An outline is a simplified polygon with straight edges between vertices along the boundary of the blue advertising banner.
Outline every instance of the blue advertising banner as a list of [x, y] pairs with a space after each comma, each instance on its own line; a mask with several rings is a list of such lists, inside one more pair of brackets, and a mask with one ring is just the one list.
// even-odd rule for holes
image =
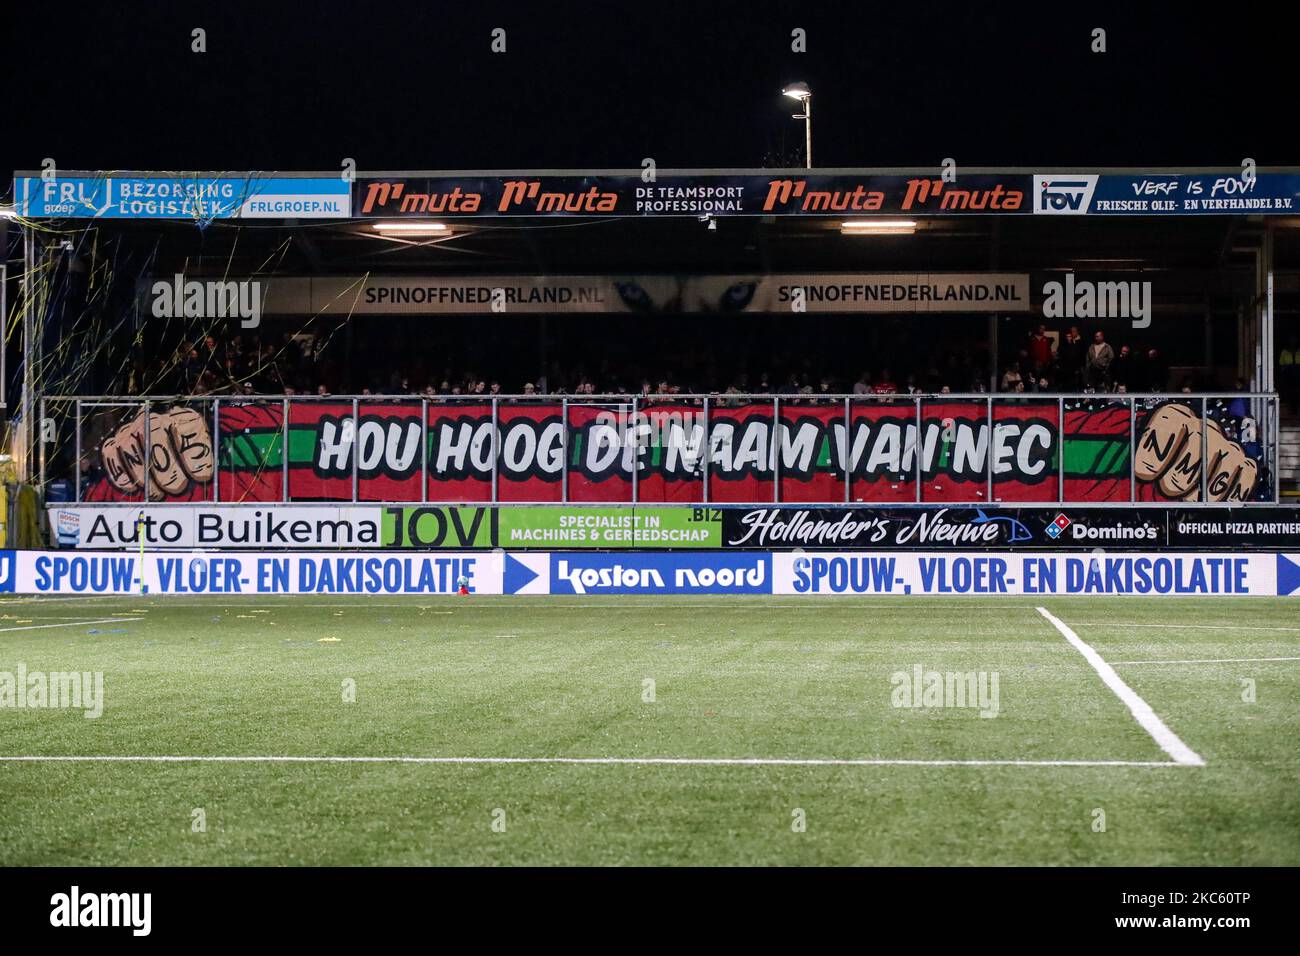
[[1018, 170], [966, 172], [947, 178], [937, 170], [906, 173], [865, 169], [824, 172], [795, 170], [675, 173], [667, 170], [648, 181], [635, 173], [549, 174], [545, 173], [403, 174], [360, 177], [352, 184], [337, 176], [287, 177], [272, 173], [90, 174], [66, 177], [19, 176], [15, 183], [15, 209], [20, 216], [39, 218], [144, 218], [165, 219], [276, 218], [392, 218], [397, 217], [482, 218], [486, 217], [765, 216], [855, 217], [1001, 215], [1293, 215], [1300, 207], [1300, 173], [1290, 171], [1138, 172], [1026, 173]]
[[1300, 567], [1291, 556], [1282, 554], [1202, 553], [1109, 553], [1101, 550], [1093, 554], [957, 553], [863, 553], [841, 552], [817, 554], [782, 553], [773, 555], [773, 593], [800, 595], [1095, 595], [1122, 596], [1288, 596], [1300, 588]]
[[772, 594], [771, 554], [767, 553], [720, 552], [663, 554], [636, 552], [615, 554], [570, 552], [550, 554], [550, 594]]
[[149, 219], [319, 219], [348, 218], [351, 214], [351, 185], [339, 177], [298, 178], [252, 173], [235, 176], [214, 176], [202, 174], [153, 175], [145, 177], [122, 176], [106, 173], [92, 177], [19, 177], [15, 184], [15, 211], [19, 216], [35, 218], [126, 218]]
[[458, 596], [469, 601], [484, 595], [708, 595], [1037, 596], [1041, 595], [1152, 596], [1300, 596], [1300, 554], [1273, 552], [1112, 553], [1099, 550], [1093, 553], [854, 551], [816, 552], [474, 552], [417, 554], [290, 552], [206, 552], [172, 553], [0, 551], [0, 593], [78, 595], [381, 595]]
[[1031, 211], [1037, 215], [1150, 215], [1272, 214], [1293, 215], [1300, 207], [1300, 174], [1258, 172], [1250, 175], [1243, 173], [1185, 174], [1128, 174], [1068, 173], [1034, 174]]

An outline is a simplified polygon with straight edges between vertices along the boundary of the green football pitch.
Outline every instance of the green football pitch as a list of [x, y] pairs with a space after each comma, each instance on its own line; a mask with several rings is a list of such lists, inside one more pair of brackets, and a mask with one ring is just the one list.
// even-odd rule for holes
[[[464, 598], [446, 599], [10, 599], [0, 602], [0, 865], [489, 864], [1300, 865], [1300, 614], [1288, 599]], [[60, 687], [54, 673], [85, 675]]]

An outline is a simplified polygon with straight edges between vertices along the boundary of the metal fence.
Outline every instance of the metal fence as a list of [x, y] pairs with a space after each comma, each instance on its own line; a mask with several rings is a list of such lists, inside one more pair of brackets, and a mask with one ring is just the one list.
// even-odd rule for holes
[[[687, 503], [911, 503], [980, 504], [1196, 505], [1220, 502], [1269, 503], [1278, 501], [1277, 447], [1279, 406], [1275, 394], [1235, 392], [1186, 394], [1016, 394], [832, 395], [712, 394], [645, 395], [47, 396], [41, 398], [40, 482], [56, 498], [113, 502], [260, 504], [323, 501], [338, 503]], [[543, 412], [561, 464], [540, 484], [516, 481], [507, 467], [517, 456], [507, 424]], [[405, 447], [406, 483], [374, 483], [364, 426], [386, 418], [419, 435], [418, 464]], [[469, 449], [484, 464], [473, 481], [449, 482], [447, 470], [431, 458], [440, 430], [472, 413], [479, 441]], [[741, 412], [747, 429], [767, 421], [763, 447], [750, 449], [758, 465], [743, 483], [727, 468]], [[593, 420], [605, 421], [599, 450], [616, 463], [605, 476], [575, 471]], [[1032, 487], [1021, 480], [1027, 467], [1006, 444], [1031, 419], [1038, 429]], [[808, 450], [800, 437], [808, 424], [826, 441], [815, 482], [792, 464]], [[289, 472], [295, 459], [329, 487], [297, 493]], [[896, 430], [897, 446], [872, 451], [883, 421]], [[669, 480], [654, 470], [661, 459], [686, 464]], [[961, 456], [965, 471], [957, 478], [939, 466]], [[889, 458], [900, 467], [875, 471], [872, 456]], [[1104, 475], [1107, 491], [1098, 494], [1088, 475]], [[1105, 426], [1099, 442], [1087, 430], [1097, 422]], [[1087, 459], [1094, 444], [1105, 461]]]

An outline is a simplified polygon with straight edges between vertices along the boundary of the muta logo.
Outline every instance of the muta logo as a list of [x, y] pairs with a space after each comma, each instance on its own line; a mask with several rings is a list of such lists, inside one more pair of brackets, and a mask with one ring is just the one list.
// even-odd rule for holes
[[594, 185], [585, 190], [544, 191], [539, 180], [526, 181], [508, 181], [503, 184], [503, 191], [498, 204], [498, 212], [505, 213], [518, 208], [540, 214], [571, 213], [607, 213], [617, 211], [618, 193], [600, 192]]
[[153, 296], [152, 315], [159, 318], [240, 318], [242, 328], [257, 328], [260, 324], [262, 309], [262, 292], [260, 282], [252, 280], [213, 281], [185, 280], [182, 274], [175, 274], [171, 282], [163, 280], [154, 283], [151, 290]]
[[1063, 282], [1054, 280], [1043, 284], [1043, 316], [1050, 319], [1073, 318], [1120, 318], [1131, 319], [1134, 328], [1147, 328], [1151, 323], [1152, 285], [1151, 281], [1095, 282], [1075, 279], [1073, 273], [1067, 273]]
[[801, 212], [831, 212], [876, 211], [881, 210], [885, 198], [883, 192], [865, 189], [859, 184], [851, 190], [810, 190], [807, 180], [795, 180], [774, 180], [769, 182], [762, 209], [766, 212], [787, 208], [792, 202], [797, 202], [797, 209]]
[[937, 197], [939, 209], [947, 211], [982, 210], [995, 210], [1014, 211], [1021, 208], [1024, 196], [1022, 191], [1014, 189], [1004, 189], [1000, 182], [989, 188], [966, 189], [957, 187], [940, 179], [912, 179], [907, 181], [907, 189], [900, 208], [906, 212], [916, 208], [933, 207], [933, 200]]
[[1075, 174], [1045, 175], [1036, 173], [1033, 178], [1034, 188], [1033, 214], [1054, 215], [1082, 215], [1088, 212], [1098, 179], [1097, 175]]
[[397, 204], [399, 212], [403, 214], [454, 213], [472, 214], [478, 212], [482, 201], [482, 194], [473, 192], [463, 192], [458, 184], [448, 192], [406, 192], [406, 182], [369, 182], [363, 201], [361, 214], [365, 215], [377, 211], [386, 211], [391, 203]]

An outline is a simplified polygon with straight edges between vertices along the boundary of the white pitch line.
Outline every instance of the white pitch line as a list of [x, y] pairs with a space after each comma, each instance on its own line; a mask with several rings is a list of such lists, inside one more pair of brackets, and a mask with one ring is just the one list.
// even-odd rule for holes
[[1192, 750], [1166, 725], [1146, 702], [1124, 682], [1109, 664], [1089, 645], [1085, 642], [1067, 625], [1043, 607], [1037, 607], [1038, 612], [1056, 628], [1084, 657], [1105, 683], [1127, 707], [1136, 720], [1152, 737], [1161, 748], [1180, 765], [1204, 766], [1204, 760]]
[[916, 766], [969, 767], [1172, 767], [1197, 765], [1184, 761], [1067, 760], [969, 760], [789, 758], [525, 757], [433, 757], [411, 756], [269, 756], [93, 755], [0, 755], [0, 762], [56, 763], [60, 762], [145, 763], [180, 763], [435, 764], [486, 765], [551, 764], [577, 765], [690, 766]]
[[1243, 630], [1294, 632], [1300, 632], [1300, 627], [1266, 626], [1259, 626], [1228, 624], [1189, 624], [1114, 622], [1076, 622], [1074, 626], [1150, 628], [1183, 629]]
[[36, 629], [81, 626], [93, 624], [118, 623], [125, 623], [138, 622], [139, 618], [118, 618], [112, 619], [88, 620], [58, 623], [9, 627], [0, 628], [0, 632], [26, 631]]
[[1119, 665], [1149, 665], [1172, 664], [1211, 664], [1234, 663], [1273, 662], [1300, 661], [1300, 657], [1268, 657], [1264, 658], [1230, 659], [1200, 659], [1166, 660], [1118, 661], [1112, 663]]

